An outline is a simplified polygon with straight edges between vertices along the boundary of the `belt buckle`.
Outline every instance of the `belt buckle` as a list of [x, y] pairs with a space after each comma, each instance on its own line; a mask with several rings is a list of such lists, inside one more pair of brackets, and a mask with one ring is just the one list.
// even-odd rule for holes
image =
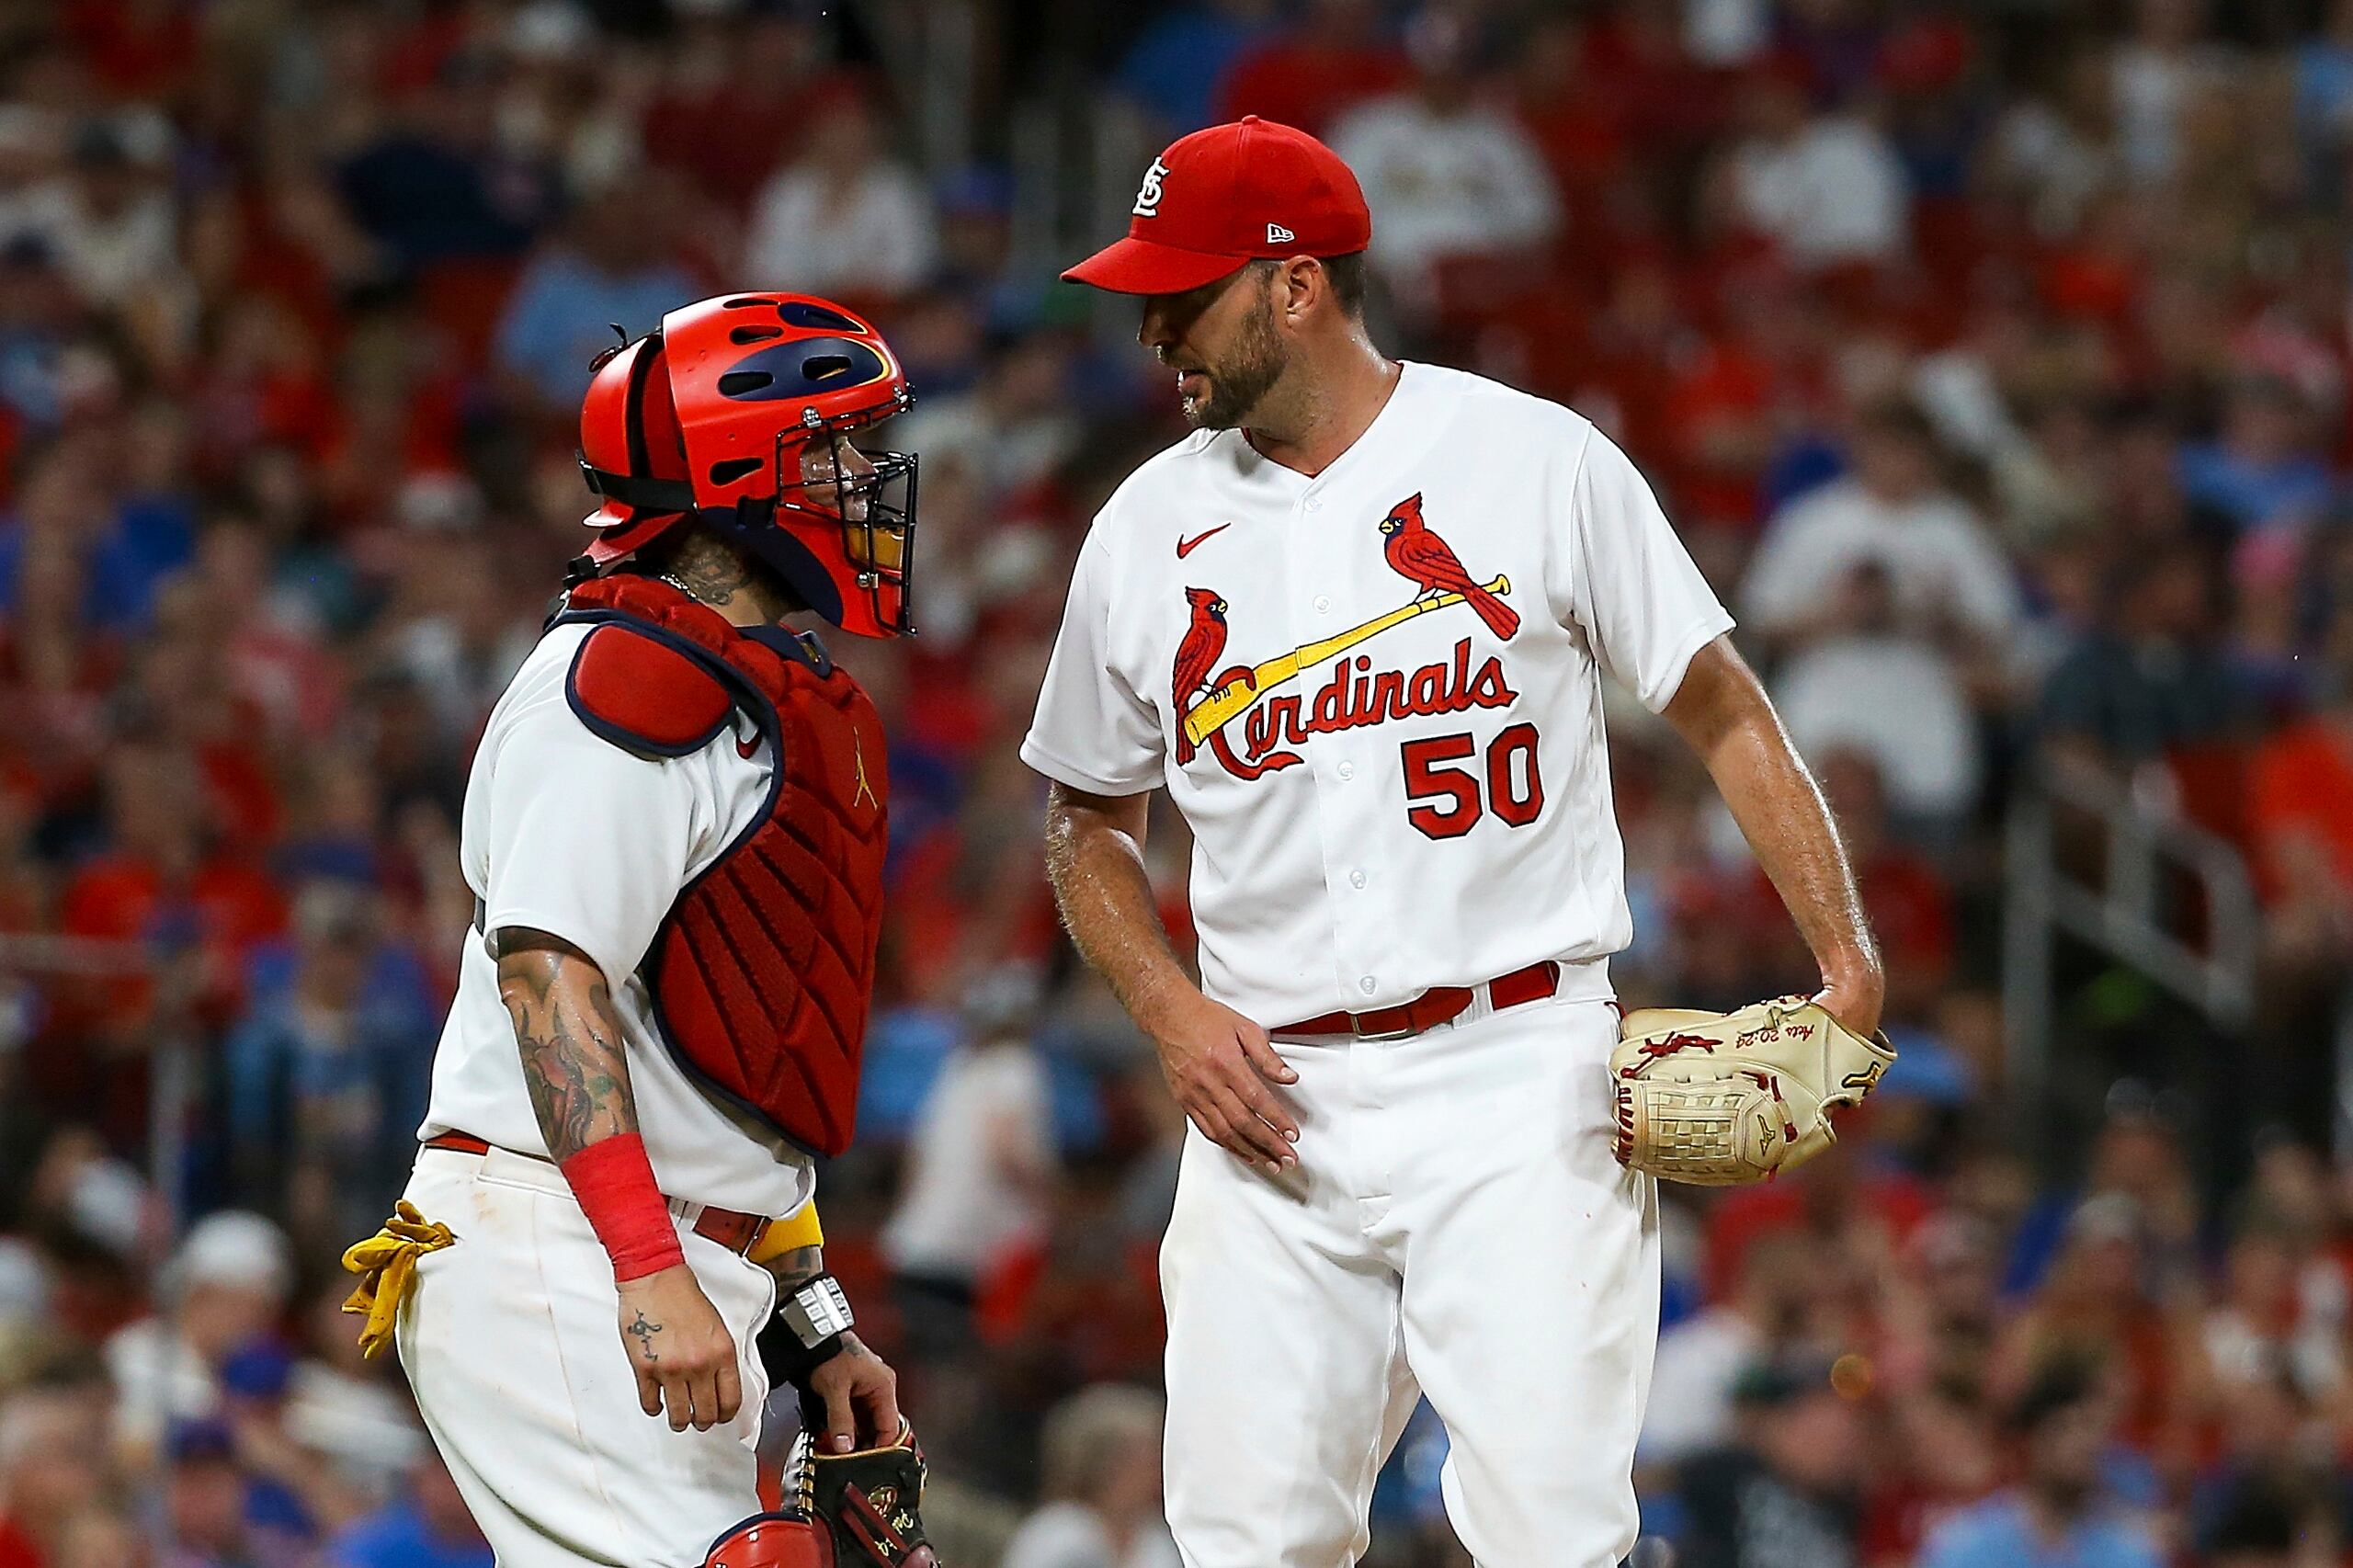
[[1360, 1021], [1363, 1016], [1351, 1013], [1349, 1017], [1351, 1035], [1359, 1041], [1381, 1042], [1403, 1040], [1421, 1031], [1415, 1028], [1409, 1014], [1405, 1023], [1401, 1027], [1390, 1029], [1374, 1031], [1365, 1029]]

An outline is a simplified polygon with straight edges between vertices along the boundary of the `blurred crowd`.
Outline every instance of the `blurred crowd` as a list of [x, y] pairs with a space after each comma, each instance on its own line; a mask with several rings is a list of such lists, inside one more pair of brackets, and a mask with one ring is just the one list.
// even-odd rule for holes
[[[973, 0], [970, 165], [925, 166], [902, 37], [923, 6], [694, 0], [0, 0], [0, 1568], [483, 1568], [489, 1559], [388, 1368], [357, 1357], [334, 1260], [399, 1190], [470, 903], [454, 824], [470, 745], [585, 530], [571, 418], [593, 354], [679, 303], [733, 286], [829, 292], [875, 310], [911, 368], [920, 404], [891, 438], [924, 454], [916, 642], [836, 648], [892, 724], [892, 897], [858, 1149], [825, 1174], [828, 1254], [925, 1427], [942, 1554], [959, 1568], [1170, 1568], [1157, 1500], [1158, 1240], [1183, 1131], [1148, 1051], [1061, 941], [1040, 873], [1040, 785], [1015, 756], [1086, 519], [1134, 462], [1178, 433], [1166, 381], [1081, 293], [1019, 264], [1007, 103], [1047, 101], [1072, 135], [1171, 136], [1253, 111], [1323, 134], [1359, 170], [1375, 215], [1376, 332], [1390, 350], [1467, 366], [1575, 405], [1624, 443], [1661, 492], [1838, 810], [1887, 958], [1898, 1065], [1836, 1154], [1772, 1187], [1667, 1198], [1668, 1312], [1640, 1465], [1647, 1563], [1699, 1568], [2313, 1568], [2353, 1562], [2353, 1176], [2333, 1159], [2331, 1046], [2353, 943], [2353, 5], [2340, 0], [1165, 0], [1119, 6]], [[2089, 951], [2063, 952], [2050, 1103], [2012, 1097], [1999, 997], [2004, 811], [2041, 767], [2078, 770], [2233, 846], [2261, 892], [2261, 1006], [2230, 1033]], [[1613, 971], [1626, 1000], [1716, 1006], [1808, 984], [1805, 955], [1694, 762], [1631, 701], [1612, 730], [1638, 940]], [[1438, 1498], [1443, 1428], [1425, 1409], [1382, 1478], [1371, 1562], [1457, 1564]], [[1170, 820], [1149, 853], [1181, 937], [1185, 847]]]

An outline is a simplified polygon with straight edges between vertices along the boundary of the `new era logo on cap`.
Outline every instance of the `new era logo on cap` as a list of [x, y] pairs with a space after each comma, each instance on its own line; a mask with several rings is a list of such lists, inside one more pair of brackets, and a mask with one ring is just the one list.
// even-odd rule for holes
[[1146, 294], [1183, 293], [1229, 277], [1251, 259], [1353, 255], [1368, 247], [1371, 221], [1358, 184], [1346, 164], [1318, 140], [1292, 128], [1252, 117], [1192, 133], [1171, 145], [1149, 165], [1131, 210], [1128, 236], [1063, 273], [1064, 278], [1122, 292]]

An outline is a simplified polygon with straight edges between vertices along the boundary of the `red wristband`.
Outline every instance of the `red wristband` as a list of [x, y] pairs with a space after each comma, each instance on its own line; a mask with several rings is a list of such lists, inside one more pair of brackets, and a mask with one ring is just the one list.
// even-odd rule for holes
[[686, 1261], [666, 1202], [659, 1190], [641, 1133], [610, 1136], [589, 1144], [563, 1162], [560, 1168], [612, 1263], [616, 1283], [626, 1282]]

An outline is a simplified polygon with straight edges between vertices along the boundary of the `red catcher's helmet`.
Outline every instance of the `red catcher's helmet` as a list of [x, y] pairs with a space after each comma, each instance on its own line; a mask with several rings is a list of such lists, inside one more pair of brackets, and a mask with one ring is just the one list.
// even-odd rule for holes
[[840, 305], [810, 296], [760, 293], [715, 297], [668, 313], [654, 332], [613, 350], [598, 362], [583, 405], [580, 461], [585, 479], [603, 504], [585, 520], [600, 533], [585, 553], [593, 570], [610, 567], [689, 517], [771, 566], [811, 610], [848, 632], [882, 637], [912, 631], [910, 585], [917, 461], [913, 454], [853, 449], [848, 435], [908, 409], [913, 402], [901, 364], [872, 324]]
[[830, 1554], [819, 1533], [800, 1514], [758, 1514], [732, 1528], [710, 1547], [703, 1568], [828, 1568]]

